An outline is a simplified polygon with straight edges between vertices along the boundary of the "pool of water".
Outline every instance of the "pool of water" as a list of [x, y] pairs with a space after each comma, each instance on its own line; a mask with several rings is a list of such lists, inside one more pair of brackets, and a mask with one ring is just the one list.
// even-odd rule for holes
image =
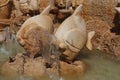
[[107, 55], [100, 53], [102, 52], [96, 52], [98, 51], [91, 53], [92, 54], [87, 53], [82, 56], [81, 56], [83, 61], [88, 64], [88, 69], [85, 74], [81, 77], [80, 76], [78, 80], [120, 80], [120, 75], [119, 77], [120, 73], [120, 62], [116, 60], [115, 59], [115, 58], [111, 56], [106, 54]]
[[[41, 80], [120, 80], [120, 62], [118, 62], [115, 60], [110, 56], [108, 56], [102, 53], [102, 52], [95, 51], [93, 52], [82, 52], [81, 56], [80, 54], [78, 58], [83, 61], [87, 64], [87, 68], [85, 74], [81, 76], [69, 77], [61, 77], [59, 76], [60, 77], [53, 75], [52, 77], [52, 75], [38, 79]], [[3, 62], [7, 60], [9, 56], [13, 56], [17, 53], [19, 52], [23, 52], [24, 51], [19, 45], [15, 43], [15, 44], [11, 42], [8, 46], [8, 44], [1, 45], [0, 50], [0, 66], [1, 66]], [[15, 77], [5, 79], [7, 78], [4, 78], [1, 74], [0, 76], [0, 80], [35, 80], [31, 77], [26, 77], [20, 76], [22, 75]], [[10, 52], [12, 53], [9, 53]]]

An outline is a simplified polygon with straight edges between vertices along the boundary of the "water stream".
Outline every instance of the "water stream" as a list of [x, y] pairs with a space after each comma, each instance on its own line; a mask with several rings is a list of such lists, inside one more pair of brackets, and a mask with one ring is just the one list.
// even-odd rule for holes
[[68, 10], [69, 6], [69, 0], [66, 0], [66, 10]]

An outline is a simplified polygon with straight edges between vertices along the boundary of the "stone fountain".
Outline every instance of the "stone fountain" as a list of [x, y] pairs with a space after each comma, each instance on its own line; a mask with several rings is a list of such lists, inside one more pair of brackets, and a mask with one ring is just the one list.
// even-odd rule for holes
[[[86, 64], [82, 61], [78, 59], [76, 59], [76, 57], [80, 52], [78, 51], [82, 50], [85, 45], [91, 50], [92, 49], [97, 49], [116, 56], [120, 56], [119, 51], [120, 49], [118, 41], [120, 40], [120, 36], [110, 32], [111, 26], [112, 28], [114, 24], [112, 22], [115, 15], [115, 12], [114, 7], [116, 6], [117, 2], [118, 1], [112, 2], [112, 0], [107, 0], [105, 3], [104, 0], [80, 0], [83, 5], [83, 9], [82, 12], [79, 12], [79, 9], [76, 8], [75, 12], [78, 11], [77, 13], [71, 13], [72, 15], [62, 22], [63, 23], [58, 25], [60, 26], [54, 32], [53, 23], [51, 18], [49, 15], [49, 11], [51, 10], [51, 6], [46, 7], [39, 15], [30, 18], [23, 23], [21, 28], [20, 29], [17, 34], [17, 39], [20, 44], [26, 51], [25, 53], [19, 53], [14, 57], [10, 57], [8, 61], [4, 63], [1, 70], [1, 74], [5, 76], [21, 75], [26, 76], [31, 76], [39, 80], [38, 77], [46, 75], [52, 76], [50, 75], [61, 76], [65, 76], [63, 75], [69, 76], [74, 74], [72, 73], [76, 73], [75, 75], [83, 75], [86, 69]], [[64, 12], [59, 10], [59, 12], [64, 13], [69, 13], [71, 12], [69, 10]], [[76, 5], [75, 7], [79, 6], [73, 3], [76, 0], [70, 0], [71, 2], [73, 1], [72, 6]], [[82, 29], [84, 28], [84, 33], [77, 29]], [[82, 27], [77, 25], [74, 23], [79, 23], [83, 28], [80, 28]], [[79, 45], [81, 38], [83, 42]], [[85, 36], [80, 37], [78, 36], [82, 34]], [[80, 18], [78, 18], [79, 13], [81, 14]], [[114, 5], [107, 5], [105, 4], [110, 4], [112, 3]], [[69, 24], [71, 21], [71, 25], [70, 25]], [[111, 11], [110, 13], [107, 11]], [[68, 27], [66, 25], [70, 26]], [[100, 4], [102, 5], [97, 5]], [[76, 22], [79, 21], [81, 22]], [[68, 29], [71, 28], [73, 29]]]

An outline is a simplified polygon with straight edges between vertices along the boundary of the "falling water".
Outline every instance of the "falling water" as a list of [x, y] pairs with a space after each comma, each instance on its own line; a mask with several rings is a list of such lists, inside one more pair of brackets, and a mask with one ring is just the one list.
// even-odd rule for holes
[[60, 56], [60, 53], [57, 46], [56, 46], [52, 44], [50, 46], [49, 52], [51, 56], [52, 54], [55, 58], [50, 60], [51, 62], [51, 64], [55, 64], [54, 69], [58, 72], [52, 73], [47, 72], [51, 80], [62, 80], [62, 78], [60, 76], [60, 58], [59, 60]]
[[[8, 26], [6, 29], [6, 42], [4, 44], [6, 48], [9, 53], [9, 55], [13, 56], [11, 55], [15, 54], [14, 55], [20, 51], [20, 52], [23, 51], [23, 48], [19, 46], [19, 45], [16, 39], [16, 35], [14, 34], [10, 34], [10, 31]], [[16, 48], [16, 49], [15, 50], [15, 48]]]
[[[33, 44], [40, 44], [38, 45], [40, 49], [39, 53], [40, 52], [39, 54], [43, 56], [42, 57], [45, 59], [46, 67], [48, 68], [52, 68], [50, 67], [54, 64], [55, 73], [53, 72], [54, 73], [50, 73], [50, 72], [46, 70], [46, 72], [48, 75], [49, 79], [54, 80], [62, 80], [64, 79], [60, 78], [60, 73], [59, 75], [60, 71], [59, 73], [60, 69], [60, 61], [59, 63], [60, 59], [59, 61], [60, 53], [57, 46], [54, 45], [52, 41], [53, 37], [53, 36], [45, 31], [42, 31], [42, 30], [38, 32], [40, 34], [36, 34], [36, 31], [33, 30], [29, 33], [33, 33], [31, 34], [33, 38], [35, 43]], [[51, 56], [54, 56], [54, 58], [51, 58]], [[43, 43], [44, 41], [44, 45]]]
[[[44, 53], [43, 57], [44, 57], [47, 63], [51, 65], [54, 64], [54, 67], [51, 68], [54, 68], [55, 72], [49, 73], [51, 72], [46, 71], [46, 72], [48, 75], [50, 79], [51, 80], [63, 80], [63, 79], [60, 75], [60, 54], [61, 54], [58, 49], [58, 46], [54, 45], [52, 42], [52, 40], [49, 45], [44, 49]], [[54, 58], [50, 58], [53, 56], [54, 56]]]
[[[11, 57], [15, 55], [15, 54], [19, 52], [24, 51], [23, 48], [20, 47], [16, 40], [16, 38], [15, 34], [11, 34], [11, 36], [9, 32], [9, 28], [8, 26], [5, 30], [5, 36], [6, 40], [0, 45], [0, 55], [2, 56], [3, 55], [4, 56], [5, 54], [6, 57], [11, 56]], [[1, 56], [0, 60], [2, 58]]]
[[68, 10], [69, 6], [69, 0], [66, 0], [66, 10]]
[[66, 0], [66, 10], [68, 10], [70, 6], [71, 2], [70, 4], [70, 0]]

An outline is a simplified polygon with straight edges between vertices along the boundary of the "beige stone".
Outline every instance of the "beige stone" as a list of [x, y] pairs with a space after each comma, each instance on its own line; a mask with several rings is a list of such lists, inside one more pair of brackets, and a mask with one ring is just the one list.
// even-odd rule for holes
[[[76, 61], [70, 64], [63, 61], [60, 61], [60, 63], [57, 63], [57, 68], [56, 66], [55, 68], [56, 64], [52, 65], [52, 68], [48, 68], [47, 71], [49, 74], [53, 74], [57, 76], [61, 75], [62, 76], [72, 76], [70, 77], [74, 76], [78, 76], [76, 75], [80, 76], [84, 74], [86, 67], [85, 63], [81, 61]], [[58, 66], [59, 64], [59, 68]], [[74, 73], [74, 74], [73, 75], [73, 73]]]
[[11, 58], [14, 60], [10, 62], [10, 61], [5, 62], [2, 66], [1, 70], [1, 74], [8, 77], [13, 77], [11, 76], [15, 77], [21, 75], [26, 76], [30, 76], [31, 77], [32, 76], [34, 78], [39, 77], [45, 75], [46, 66], [45, 65], [45, 60], [41, 57], [39, 57], [35, 59], [31, 59], [26, 56], [25, 57], [22, 53], [18, 53], [15, 57], [16, 58]]
[[27, 76], [31, 76], [36, 77], [44, 76], [46, 71], [45, 61], [42, 57], [38, 57], [40, 58], [32, 59], [28, 58], [30, 59], [26, 59], [26, 63], [24, 63], [24, 73], [23, 74]]
[[[15, 58], [13, 58], [13, 61], [11, 61], [10, 60], [4, 63], [1, 68], [1, 74], [3, 74], [4, 76], [16, 76], [20, 74], [23, 74], [24, 71], [23, 65], [24, 66], [24, 57], [21, 55], [21, 53], [18, 53], [18, 55]], [[20, 54], [20, 55], [19, 55]]]
[[[78, 75], [79, 75], [79, 76], [84, 74], [85, 70], [85, 64], [81, 61], [75, 61], [74, 63], [70, 64], [69, 64], [65, 62], [60, 62], [60, 69], [61, 75], [62, 75], [66, 76], [64, 75], [69, 76], [71, 75], [72, 76], [76, 75], [74, 76]], [[73, 73], [74, 73], [74, 74], [73, 75]]]
[[49, 45], [50, 41], [48, 40], [50, 40], [50, 36], [49, 36], [52, 32], [53, 34], [53, 25], [52, 27], [53, 23], [52, 20], [49, 15], [48, 16], [50, 9], [51, 11], [51, 6], [49, 5], [50, 6], [46, 7], [44, 11], [40, 14], [30, 18], [25, 21], [22, 26], [18, 32], [16, 36], [17, 36], [17, 39], [18, 41], [25, 49], [30, 55], [32, 57], [34, 57], [34, 55], [41, 51], [42, 51], [45, 46]]
[[[67, 50], [63, 53], [66, 57], [67, 55], [67, 59], [71, 60], [71, 62], [78, 53], [84, 46], [85, 45], [87, 40], [88, 40], [92, 39], [92, 38], [94, 34], [93, 33], [92, 37], [90, 33], [89, 39], [87, 39], [88, 36], [86, 28], [86, 24], [84, 20], [79, 14], [81, 11], [82, 5], [79, 5], [76, 9], [73, 14], [64, 21], [63, 22], [56, 31], [55, 35], [59, 43], [59, 47]], [[93, 47], [90, 45], [92, 43], [89, 41], [90, 44], [89, 45], [89, 46]], [[89, 49], [93, 49], [91, 48], [89, 47]], [[71, 51], [68, 51], [69, 50]]]
[[115, 7], [116, 11], [118, 11], [119, 14], [120, 12], [120, 7]]

